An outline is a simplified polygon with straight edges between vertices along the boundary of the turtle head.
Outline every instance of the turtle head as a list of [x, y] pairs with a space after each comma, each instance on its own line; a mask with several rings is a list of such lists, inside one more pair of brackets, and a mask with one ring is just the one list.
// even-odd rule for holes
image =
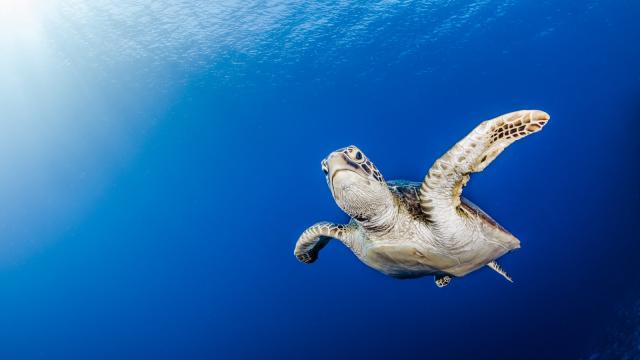
[[326, 177], [327, 182], [334, 198], [339, 207], [356, 220], [363, 222], [373, 221], [394, 205], [393, 197], [382, 176], [375, 166], [360, 149], [353, 145], [335, 151], [322, 161], [322, 169]]

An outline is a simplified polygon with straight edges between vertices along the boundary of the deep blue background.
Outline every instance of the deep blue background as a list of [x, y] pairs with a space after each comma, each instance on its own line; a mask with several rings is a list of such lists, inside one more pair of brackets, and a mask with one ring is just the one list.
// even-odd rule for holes
[[[120, 130], [128, 145], [110, 158], [108, 176], [92, 176], [104, 171], [105, 163], [86, 154], [81, 167], [90, 178], [70, 176], [69, 194], [91, 187], [93, 195], [61, 226], [45, 226], [47, 214], [28, 210], [15, 222], [27, 229], [11, 241], [31, 243], [44, 236], [51, 239], [14, 259], [5, 245], [0, 276], [0, 358], [306, 358], [313, 359], [342, 358], [612, 358], [640, 356], [637, 302], [640, 296], [638, 216], [640, 161], [638, 126], [640, 119], [640, 6], [634, 1], [538, 1], [506, 2], [481, 1], [476, 4], [381, 3], [365, 2], [352, 6], [296, 4], [249, 48], [226, 46], [197, 60], [204, 65], [194, 70], [174, 60], [184, 49], [177, 47], [136, 60], [126, 71], [79, 62], [92, 51], [76, 55], [76, 76], [89, 78], [89, 90], [110, 101], [109, 117], [128, 123], [145, 123]], [[431, 278], [401, 281], [388, 278], [364, 266], [339, 243], [331, 243], [311, 267], [297, 262], [291, 251], [300, 232], [319, 220], [348, 221], [333, 201], [320, 169], [320, 159], [336, 149], [353, 143], [363, 149], [387, 179], [421, 180], [433, 161], [481, 121], [517, 109], [542, 109], [552, 116], [545, 130], [513, 145], [483, 172], [474, 175], [464, 193], [519, 238], [523, 247], [500, 261], [516, 281], [512, 285], [486, 268], [438, 289]], [[294, 36], [317, 11], [333, 14], [327, 24], [301, 38]], [[230, 22], [255, 21], [246, 15], [278, 8], [272, 3], [255, 2], [243, 15], [226, 14]], [[59, 158], [50, 171], [74, 175], [78, 170], [57, 146], [50, 148]], [[78, 122], [99, 122], [86, 107], [70, 105], [76, 111], [64, 113]], [[242, 36], [231, 29], [210, 41]], [[55, 200], [51, 213], [66, 203], [64, 198]], [[154, 72], [143, 71], [154, 56]], [[155, 86], [161, 75], [163, 88]]]

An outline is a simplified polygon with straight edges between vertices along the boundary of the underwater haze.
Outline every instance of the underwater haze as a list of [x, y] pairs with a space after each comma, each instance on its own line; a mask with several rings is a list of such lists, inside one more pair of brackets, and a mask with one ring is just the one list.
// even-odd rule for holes
[[[640, 2], [628, 0], [322, 1], [2, 0], [0, 10], [0, 359], [640, 359], [640, 237], [639, 233], [640, 173]], [[463, 193], [521, 240], [521, 248], [499, 260], [516, 282], [510, 283], [486, 267], [439, 289], [431, 278], [395, 280], [366, 267], [340, 242], [331, 242], [312, 266], [299, 263], [292, 252], [301, 231], [321, 220], [345, 223], [349, 218], [335, 205], [319, 162], [332, 151], [354, 143], [366, 153], [386, 179], [421, 180], [434, 161], [480, 122], [518, 109], [541, 109], [552, 116], [544, 130], [512, 145], [484, 171], [473, 175]]]

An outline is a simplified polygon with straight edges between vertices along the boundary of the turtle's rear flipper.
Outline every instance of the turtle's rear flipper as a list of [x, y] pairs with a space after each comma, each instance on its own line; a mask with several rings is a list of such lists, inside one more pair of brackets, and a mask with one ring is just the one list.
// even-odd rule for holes
[[451, 277], [447, 275], [436, 275], [435, 278], [435, 284], [440, 288], [447, 286], [450, 282], [451, 281]]

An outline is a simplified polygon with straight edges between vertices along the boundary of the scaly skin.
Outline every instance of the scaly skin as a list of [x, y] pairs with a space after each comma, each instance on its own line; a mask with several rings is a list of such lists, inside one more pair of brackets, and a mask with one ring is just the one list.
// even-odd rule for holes
[[319, 252], [331, 238], [339, 239], [365, 264], [387, 275], [397, 278], [413, 278], [435, 274], [436, 286], [445, 287], [453, 277], [460, 277], [486, 265], [503, 275], [508, 281], [512, 280], [494, 260], [519, 247], [520, 242], [478, 207], [459, 195], [471, 173], [481, 171], [507, 146], [518, 139], [542, 129], [550, 117], [545, 112], [525, 110], [508, 114], [482, 123], [433, 164], [422, 184], [403, 181], [386, 182], [373, 163], [356, 147], [352, 146], [332, 152], [322, 163], [329, 187], [338, 206], [353, 218], [348, 225], [340, 225], [323, 222], [308, 228], [299, 238], [294, 253], [301, 262], [310, 263], [316, 261]]

